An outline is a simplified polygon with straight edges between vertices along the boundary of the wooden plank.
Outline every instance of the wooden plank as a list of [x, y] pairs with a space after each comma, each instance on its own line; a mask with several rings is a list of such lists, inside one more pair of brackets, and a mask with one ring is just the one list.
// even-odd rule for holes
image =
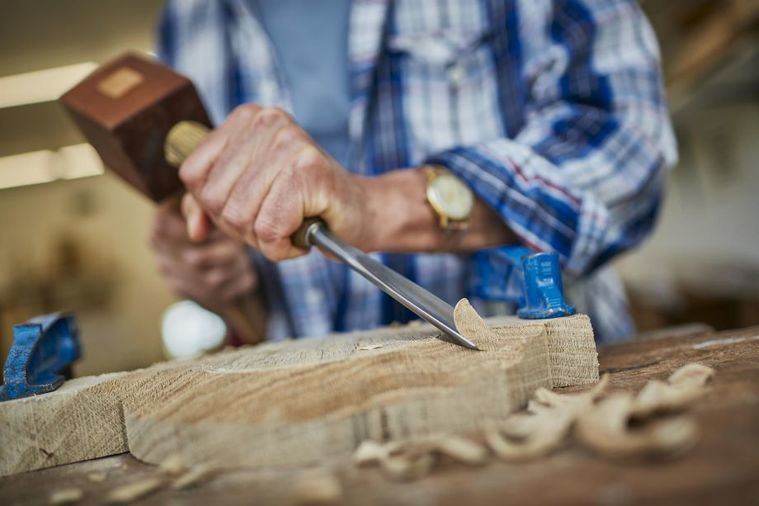
[[[465, 504], [473, 506], [491, 504], [754, 504], [759, 492], [756, 470], [759, 465], [759, 327], [743, 331], [668, 337], [601, 348], [600, 367], [610, 373], [612, 383], [619, 388], [637, 388], [652, 378], [664, 378], [683, 363], [697, 361], [717, 370], [711, 393], [694, 411], [703, 433], [701, 442], [690, 452], [675, 460], [611, 462], [595, 457], [574, 444], [547, 458], [527, 464], [506, 464], [495, 462], [480, 468], [450, 466], [422, 480], [409, 484], [388, 481], [378, 470], [356, 469], [347, 461], [333, 468], [343, 487], [343, 503], [361, 505], [384, 504]], [[81, 488], [85, 495], [83, 504], [100, 504], [110, 490], [125, 483], [156, 476], [158, 468], [140, 462], [128, 455], [124, 455], [0, 478], [0, 504], [44, 504], [52, 491], [73, 486]], [[241, 470], [225, 473], [191, 491], [176, 491], [166, 486], [140, 504], [155, 505], [174, 503], [190, 505], [225, 504], [250, 504], [251, 498], [262, 504], [292, 504], [289, 492], [302, 471], [267, 472]], [[94, 472], [107, 474], [106, 481], [94, 482], [87, 478]]]
[[586, 384], [598, 379], [597, 356], [590, 323], [586, 316], [532, 322], [501, 318], [490, 331], [475, 313], [461, 313], [457, 305], [457, 317], [468, 314], [475, 319], [456, 318], [462, 332], [473, 337], [484, 351], [475, 352], [434, 339], [437, 331], [425, 325], [270, 344], [232, 351], [196, 360], [165, 363], [130, 373], [78, 380], [51, 394], [0, 404], [0, 476], [128, 451], [143, 461], [155, 463], [178, 454], [186, 464], [263, 467], [294, 466], [347, 456], [364, 439], [383, 441], [436, 432], [467, 430], [481, 426], [486, 420], [503, 418], [524, 404], [536, 388]]

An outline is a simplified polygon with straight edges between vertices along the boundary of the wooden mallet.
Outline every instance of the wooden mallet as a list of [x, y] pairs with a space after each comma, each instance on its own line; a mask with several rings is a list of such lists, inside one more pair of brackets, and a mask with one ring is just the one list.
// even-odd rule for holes
[[[139, 191], [156, 202], [182, 193], [183, 187], [176, 170], [208, 132], [211, 122], [192, 82], [185, 77], [160, 64], [134, 54], [126, 54], [102, 66], [62, 96], [61, 101], [87, 139], [99, 154], [106, 166]], [[252, 295], [239, 301], [222, 315], [246, 343], [255, 342], [263, 338], [265, 319]]]

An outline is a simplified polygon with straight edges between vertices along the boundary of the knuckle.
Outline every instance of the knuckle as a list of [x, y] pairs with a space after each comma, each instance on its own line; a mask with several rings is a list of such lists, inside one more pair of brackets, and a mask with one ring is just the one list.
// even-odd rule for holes
[[213, 290], [217, 290], [222, 287], [226, 280], [226, 277], [223, 271], [215, 269], [208, 272], [205, 276], [205, 282], [206, 286]]
[[248, 221], [245, 214], [237, 203], [231, 201], [226, 203], [221, 212], [221, 220], [230, 227], [238, 231], [246, 228]]
[[287, 114], [281, 109], [277, 107], [264, 107], [258, 111], [253, 120], [254, 126], [261, 128], [268, 127], [279, 124], [288, 118]]
[[202, 203], [203, 208], [213, 214], [217, 215], [221, 213], [225, 206], [226, 201], [224, 196], [218, 193], [214, 187], [207, 186], [201, 191], [199, 198]]
[[199, 268], [203, 266], [206, 261], [203, 254], [197, 251], [191, 250], [186, 250], [183, 255], [186, 264], [193, 268]]
[[320, 167], [324, 164], [325, 160], [323, 153], [316, 147], [310, 145], [303, 148], [298, 154], [293, 165], [293, 168], [298, 171], [311, 171]]
[[286, 125], [279, 130], [275, 135], [273, 142], [275, 150], [280, 151], [290, 146], [291, 144], [300, 140], [301, 136], [299, 129], [293, 125]]
[[252, 275], [247, 275], [246, 277], [245, 275], [241, 284], [241, 292], [247, 292], [253, 289], [255, 285], [255, 279]]
[[187, 188], [194, 188], [201, 179], [201, 175], [200, 171], [196, 170], [194, 160], [191, 154], [181, 166], [179, 172], [179, 178]]
[[230, 115], [230, 117], [236, 120], [245, 120], [254, 117], [261, 108], [253, 103], [248, 103], [237, 106]]
[[280, 227], [275, 220], [272, 219], [265, 216], [261, 216], [256, 221], [254, 225], [254, 232], [260, 242], [267, 243], [273, 243], [282, 238], [283, 234]]

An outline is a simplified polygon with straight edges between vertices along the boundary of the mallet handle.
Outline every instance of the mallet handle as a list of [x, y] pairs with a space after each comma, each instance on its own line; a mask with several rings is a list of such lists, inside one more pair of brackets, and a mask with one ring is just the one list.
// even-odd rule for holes
[[[237, 333], [245, 344], [254, 344], [262, 341], [265, 334], [266, 313], [261, 298], [255, 294], [250, 294], [240, 297], [230, 306], [223, 311], [221, 316]], [[165, 158], [170, 165], [179, 167], [208, 133], [209, 129], [202, 124], [192, 121], [183, 121], [174, 126], [168, 133], [164, 146]]]

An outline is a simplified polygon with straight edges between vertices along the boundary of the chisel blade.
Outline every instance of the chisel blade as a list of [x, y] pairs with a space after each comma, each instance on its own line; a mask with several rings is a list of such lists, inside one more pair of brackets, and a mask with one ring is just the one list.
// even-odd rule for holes
[[480, 350], [475, 343], [457, 332], [453, 316], [453, 307], [427, 290], [406, 278], [362, 252], [344, 243], [333, 235], [322, 221], [318, 220], [309, 225], [305, 235], [307, 244], [316, 246], [338, 258], [401, 304], [443, 332], [438, 338], [444, 341], [474, 350]]

